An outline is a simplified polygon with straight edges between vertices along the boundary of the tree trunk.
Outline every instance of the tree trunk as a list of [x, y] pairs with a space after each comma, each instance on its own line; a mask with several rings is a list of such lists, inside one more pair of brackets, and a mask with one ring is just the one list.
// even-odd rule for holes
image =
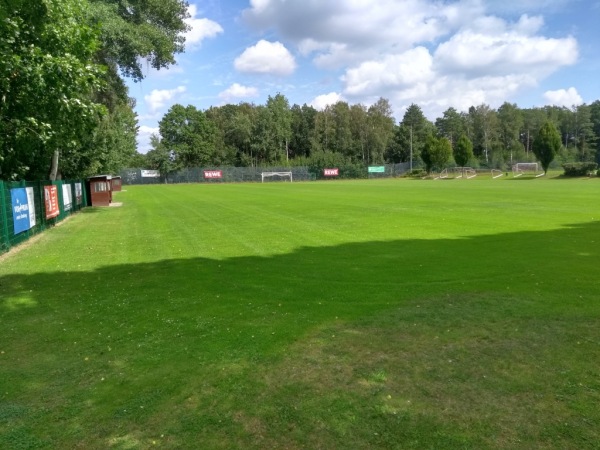
[[50, 171], [49, 178], [51, 181], [55, 181], [57, 176], [58, 170], [59, 154], [59, 150], [55, 150], [52, 157], [51, 163], [51, 167]]

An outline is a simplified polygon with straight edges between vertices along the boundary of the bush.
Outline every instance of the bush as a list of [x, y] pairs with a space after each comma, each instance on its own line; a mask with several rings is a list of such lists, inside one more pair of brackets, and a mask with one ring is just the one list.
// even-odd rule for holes
[[589, 176], [595, 174], [598, 166], [598, 164], [594, 162], [580, 162], [576, 163], [566, 163], [561, 165], [564, 169], [564, 175], [572, 177], [581, 176]]
[[418, 169], [413, 169], [413, 170], [406, 173], [407, 176], [410, 177], [423, 177], [427, 175], [427, 174], [426, 170], [420, 168]]

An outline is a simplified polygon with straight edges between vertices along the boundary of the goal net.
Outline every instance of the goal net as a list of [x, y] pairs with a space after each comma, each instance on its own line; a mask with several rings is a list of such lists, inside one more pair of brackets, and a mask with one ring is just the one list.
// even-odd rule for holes
[[262, 172], [261, 175], [261, 182], [265, 182], [265, 179], [275, 181], [286, 181], [288, 178], [291, 183], [293, 181], [292, 172]]
[[447, 179], [449, 175], [448, 173], [448, 169], [443, 169], [438, 176], [433, 179]]
[[468, 167], [456, 167], [455, 166], [454, 171], [456, 173], [455, 178], [458, 179], [462, 178], [469, 179], [473, 178], [478, 175], [474, 168]]
[[532, 175], [536, 177], [542, 176], [545, 174], [540, 169], [538, 162], [529, 162], [527, 163], [517, 163], [512, 166], [513, 177], [519, 177], [525, 175]]

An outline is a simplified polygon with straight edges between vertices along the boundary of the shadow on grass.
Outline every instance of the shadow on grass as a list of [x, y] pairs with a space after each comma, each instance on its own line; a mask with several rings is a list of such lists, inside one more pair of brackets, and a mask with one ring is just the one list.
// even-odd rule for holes
[[[466, 339], [482, 361], [514, 361], [511, 351], [533, 345], [532, 354], [519, 357], [527, 372], [544, 370], [544, 362], [535, 359], [539, 346], [560, 334], [600, 343], [600, 330], [588, 324], [600, 318], [600, 286], [598, 280], [600, 221], [548, 231], [520, 232], [455, 239], [352, 243], [329, 247], [303, 247], [291, 253], [266, 257], [243, 257], [220, 260], [195, 258], [126, 265], [109, 265], [90, 272], [73, 271], [0, 276], [0, 415], [7, 425], [0, 425], [0, 443], [52, 447], [100, 447], [124, 441], [131, 448], [145, 448], [161, 433], [152, 431], [159, 428], [172, 437], [164, 444], [176, 448], [203, 441], [205, 447], [285, 447], [288, 438], [298, 446], [340, 448], [349, 436], [367, 447], [388, 447], [398, 441], [406, 447], [486, 447], [479, 434], [497, 430], [494, 423], [511, 414], [504, 409], [483, 421], [479, 416], [461, 428], [462, 413], [450, 418], [424, 407], [418, 416], [407, 416], [397, 404], [374, 414], [363, 406], [383, 408], [380, 397], [389, 373], [421, 368], [404, 382], [423, 384], [440, 396], [438, 359], [447, 357], [434, 342], [446, 328], [464, 332], [454, 336], [457, 346]], [[598, 422], [598, 415], [589, 416], [598, 392], [588, 400], [577, 395], [578, 404], [551, 409], [551, 413]], [[583, 379], [597, 369], [593, 357], [560, 347], [574, 362], [570, 369]], [[483, 349], [480, 339], [493, 339], [495, 331], [524, 327], [537, 334], [502, 337], [502, 341]], [[557, 437], [541, 425], [541, 429], [517, 431], [515, 439]], [[341, 347], [321, 345], [324, 339], [351, 330]], [[380, 370], [397, 353], [412, 364], [398, 369], [400, 362]], [[421, 325], [421, 334], [398, 333], [398, 325]], [[355, 391], [363, 378], [373, 396]], [[378, 430], [382, 423], [390, 441], [382, 441]], [[470, 382], [470, 371], [457, 382]], [[335, 411], [340, 416], [330, 418], [324, 411]], [[459, 403], [458, 394], [443, 393]], [[497, 366], [489, 372], [511, 370]], [[400, 423], [391, 420], [400, 411]], [[449, 311], [448, 303], [460, 306]]]

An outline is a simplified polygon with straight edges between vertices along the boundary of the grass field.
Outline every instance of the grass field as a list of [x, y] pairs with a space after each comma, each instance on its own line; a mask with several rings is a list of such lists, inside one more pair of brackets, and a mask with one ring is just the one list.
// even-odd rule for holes
[[0, 449], [144, 449], [148, 448], [197, 449], [371, 449], [600, 448], [600, 179], [481, 179], [471, 180], [377, 180], [295, 183], [130, 186], [116, 196], [121, 208], [87, 209], [20, 250], [0, 258]]

